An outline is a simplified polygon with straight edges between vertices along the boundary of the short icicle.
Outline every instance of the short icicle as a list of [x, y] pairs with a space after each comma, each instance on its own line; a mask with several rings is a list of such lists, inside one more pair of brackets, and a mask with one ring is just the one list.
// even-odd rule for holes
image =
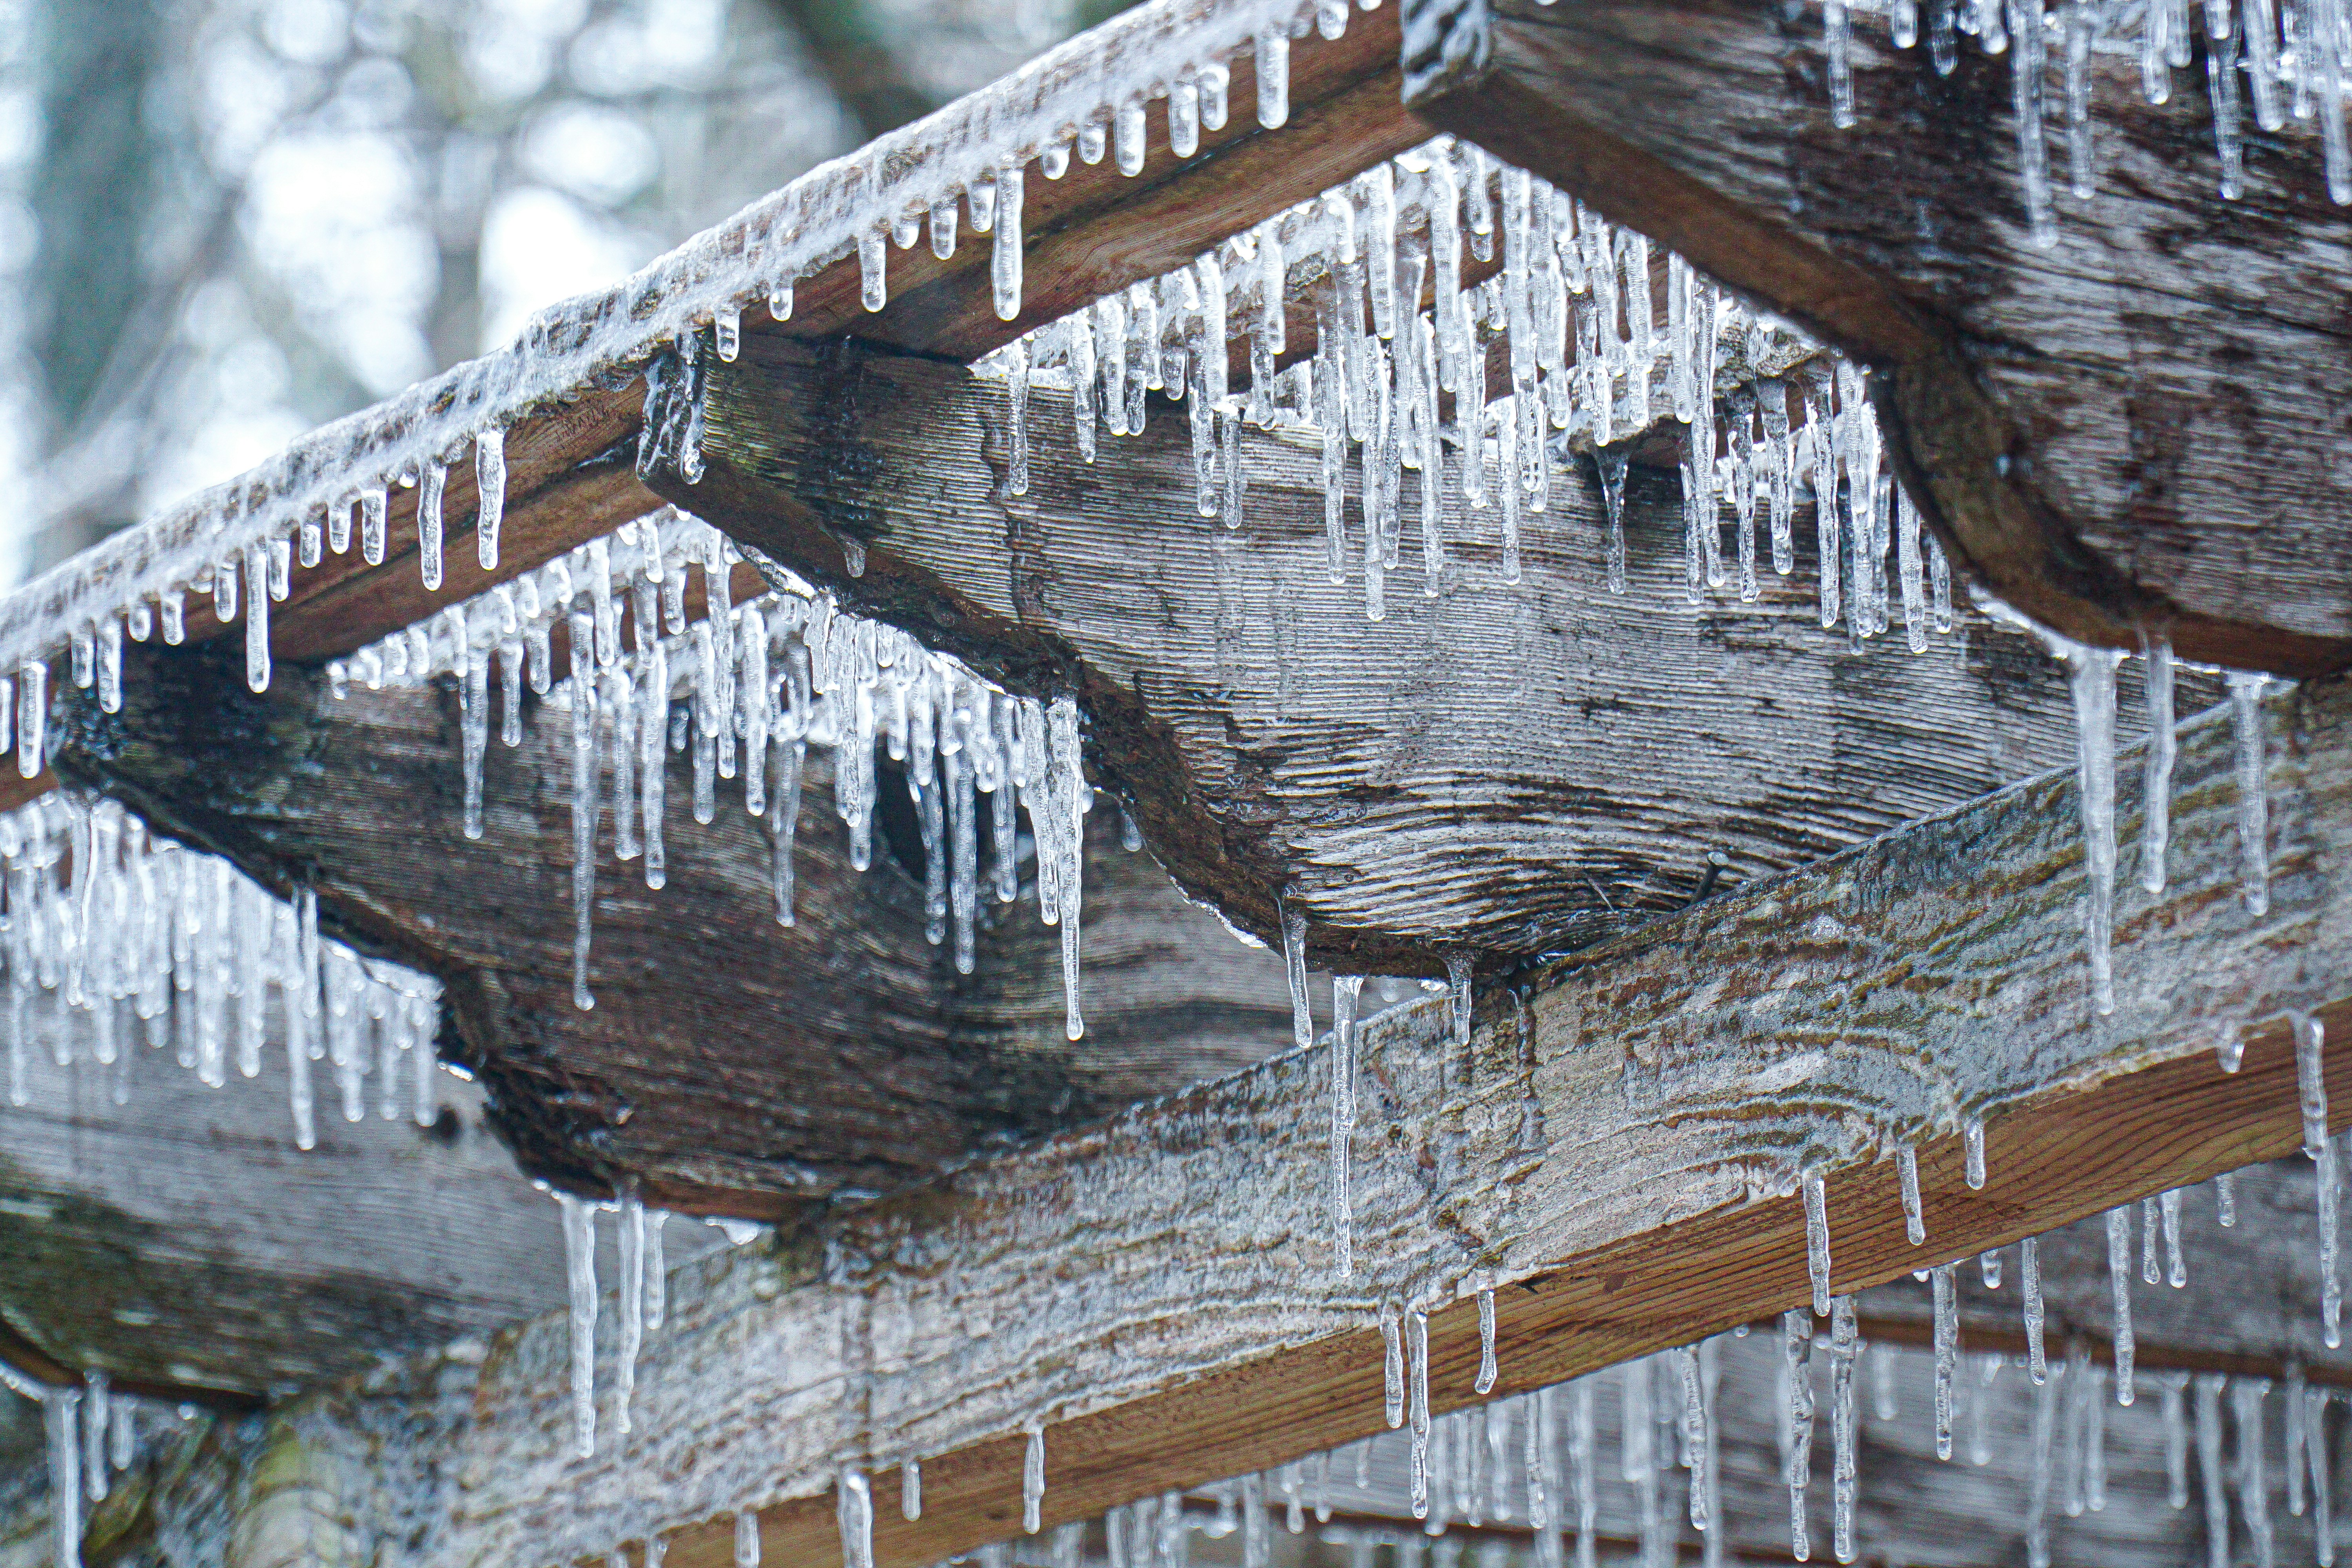
[[873, 1510], [869, 1483], [862, 1469], [845, 1465], [838, 1473], [836, 1484], [836, 1515], [841, 1542], [844, 1568], [874, 1568], [872, 1531]]
[[1954, 1385], [1958, 1372], [1959, 1348], [1955, 1266], [1949, 1263], [1936, 1266], [1931, 1272], [1933, 1310], [1934, 1388], [1934, 1427], [1937, 1459], [1947, 1461], [1951, 1458], [1954, 1413]]
[[1042, 1508], [1045, 1486], [1045, 1453], [1044, 1434], [1041, 1426], [1033, 1426], [1028, 1430], [1023, 1473], [1023, 1530], [1025, 1534], [1036, 1535], [1042, 1528]]
[[901, 1464], [901, 1518], [910, 1522], [919, 1521], [922, 1515], [922, 1473], [920, 1460], [909, 1456]]
[[733, 1561], [736, 1568], [761, 1568], [761, 1541], [757, 1513], [751, 1509], [737, 1511], [735, 1518], [735, 1539]]
[[2044, 1337], [2044, 1310], [2038, 1256], [2038, 1237], [2028, 1237], [2021, 1242], [2021, 1292], [2023, 1325], [2027, 1342], [2029, 1373], [2033, 1384], [2042, 1384], [2048, 1376]]
[[1971, 1190], [1983, 1190], [1987, 1181], [1987, 1168], [1985, 1141], [1985, 1124], [1981, 1119], [1972, 1119], [1964, 1124], [1963, 1132], [1965, 1184]]
[[596, 1417], [593, 1387], [594, 1331], [599, 1301], [595, 1274], [594, 1207], [568, 1193], [559, 1193], [566, 1257], [570, 1317], [570, 1354], [575, 1454], [583, 1458], [594, 1455]]
[[1480, 1362], [1474, 1386], [1475, 1392], [1482, 1395], [1491, 1392], [1497, 1379], [1496, 1329], [1495, 1292], [1490, 1287], [1477, 1291], [1477, 1303], [1481, 1352]]
[[1853, 1526], [1858, 1479], [1857, 1453], [1859, 1423], [1853, 1379], [1856, 1361], [1863, 1348], [1853, 1299], [1849, 1295], [1833, 1300], [1831, 1330], [1833, 1459], [1832, 1486], [1833, 1524], [1832, 1539], [1833, 1555], [1840, 1564], [1854, 1561]]
[[2171, 782], [2177, 753], [2175, 725], [2175, 664], [2169, 642], [2158, 636], [2147, 643], [2145, 692], [2149, 738], [2145, 762], [2143, 827], [2140, 845], [2140, 883], [2150, 893], [2161, 892], [2166, 886]]
[[1899, 1150], [1897, 1155], [1899, 1189], [1906, 1219], [1906, 1236], [1909, 1244], [1916, 1247], [1923, 1245], [1926, 1237], [1916, 1151], [1907, 1145]]
[[2127, 1406], [2134, 1402], [2134, 1335], [2131, 1297], [2131, 1205], [2123, 1205], [2106, 1211], [2105, 1223], [2113, 1314], [2112, 1331], [2117, 1403]]
[[2111, 1014], [2116, 1006], [2111, 947], [2116, 850], [2114, 775], [2115, 731], [2115, 680], [2120, 652], [2053, 638], [2067, 665], [2077, 729], [2079, 790], [2088, 887], [2085, 920], [2092, 998], [2096, 1013]]
[[2266, 679], [2261, 673], [2232, 671], [2226, 676], [2233, 715], [2235, 770], [2239, 793], [2238, 826], [2242, 868], [2242, 896], [2247, 908], [2255, 915], [2266, 914], [2269, 908], [2267, 868], [2266, 722], [2261, 700]]
[[1830, 1310], [1831, 1259], [1826, 1215], [1825, 1183], [1819, 1173], [1806, 1173], [1801, 1180], [1806, 1225], [1808, 1264], [1811, 1291], [1811, 1305], [1814, 1316], [1826, 1317]]

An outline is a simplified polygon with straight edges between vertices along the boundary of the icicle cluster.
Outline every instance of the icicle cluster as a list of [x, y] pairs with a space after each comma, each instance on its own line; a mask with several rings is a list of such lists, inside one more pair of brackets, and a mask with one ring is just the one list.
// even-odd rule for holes
[[[1741, 600], [1758, 599], [1759, 532], [1780, 574], [1794, 570], [1793, 518], [1801, 477], [1820, 498], [1821, 620], [1828, 627], [1844, 612], [1855, 641], [1888, 629], [1892, 559], [1913, 649], [1952, 625], [1946, 559], [1893, 483], [1858, 371], [1744, 308], [1676, 256], [1666, 256], [1662, 301], [1646, 238], [1474, 146], [1441, 137], [1267, 220], [1178, 269], [1037, 330], [981, 363], [1011, 388], [1009, 489], [1023, 494], [1029, 479], [1028, 392], [1033, 382], [1070, 390], [1076, 450], [1091, 463], [1102, 434], [1139, 435], [1153, 390], [1188, 408], [1199, 512], [1238, 529], [1245, 513], [1242, 427], [1292, 427], [1320, 434], [1329, 577], [1361, 571], [1367, 616], [1382, 619], [1410, 510], [1419, 517], [1423, 593], [1437, 595], [1449, 549], [1491, 538], [1507, 581], [1517, 582], [1523, 526], [1547, 508], [1559, 464], [1574, 445], [1596, 452], [1612, 515], [1608, 581], [1623, 592], [1622, 442], [1671, 417], [1684, 426], [1688, 599], [1727, 582], [1722, 528], [1730, 510]], [[1228, 388], [1232, 353], [1246, 354], [1245, 391]]]
[[[1084, 818], [1092, 808], [1076, 703], [1014, 698], [896, 629], [839, 611], [831, 597], [797, 586], [732, 602], [740, 552], [714, 528], [666, 508], [331, 665], [336, 692], [455, 677], [460, 696], [465, 833], [482, 835], [482, 772], [491, 725], [494, 669], [501, 743], [520, 745], [525, 686], [572, 716], [576, 1005], [593, 1007], [589, 978], [597, 826], [609, 807], [616, 859], [640, 861], [649, 888], [667, 879], [667, 754], [690, 749], [694, 819], [714, 820], [719, 780], [740, 780], [744, 810], [770, 823], [776, 920], [793, 923], [793, 851], [807, 746], [833, 748], [835, 808], [846, 826], [853, 865], [871, 863], [878, 744], [904, 766], [924, 845], [929, 941], [952, 943], [958, 971], [971, 973], [982, 889], [1010, 903], [1020, 894], [1016, 805], [1028, 811], [1042, 919], [1060, 928], [1070, 1038], [1083, 1033], [1078, 984]], [[982, 803], [989, 813], [991, 864], [980, 862]], [[704, 614], [689, 619], [690, 585], [698, 583]]]
[[[127, 1100], [137, 1043], [165, 1053], [208, 1089], [260, 1073], [265, 1046], [282, 1042], [289, 1063], [290, 1106], [299, 1146], [315, 1144], [313, 1064], [326, 1064], [346, 1121], [363, 1120], [372, 1097], [382, 1118], [410, 1114], [427, 1126], [439, 1115], [434, 1043], [439, 1028], [437, 982], [320, 936], [314, 898], [304, 889], [291, 904], [275, 898], [227, 862], [149, 834], [143, 823], [110, 799], [59, 789], [0, 817], [0, 875], [5, 875], [6, 908], [0, 921], [0, 960], [5, 960], [8, 1102], [28, 1101], [29, 1005], [39, 990], [87, 1017], [90, 1056], [109, 1075], [117, 1104]], [[57, 1065], [72, 1065], [79, 1031], [59, 1026], [45, 1031]]]
[[[1957, 65], [1958, 34], [1973, 35], [1988, 55], [2009, 54], [2011, 67], [2011, 104], [2023, 200], [2031, 238], [2046, 248], [2058, 240], [2046, 136], [2053, 121], [2063, 130], [2069, 191], [2078, 200], [2093, 196], [2098, 175], [2093, 121], [2093, 53], [2135, 57], [2140, 65], [2142, 94], [2150, 105], [2165, 105], [2174, 91], [2173, 72], [2191, 67], [2193, 17], [2206, 33], [2205, 85], [2216, 143], [2218, 191], [2231, 201], [2242, 195], [2248, 111], [2263, 135], [2280, 133], [2293, 118], [2320, 135], [2328, 195], [2337, 205], [2352, 201], [2352, 151], [2347, 151], [2345, 121], [2346, 83], [2352, 80], [2352, 16], [2343, 0], [2208, 0], [2200, 8], [2182, 0], [2154, 0], [2142, 5], [2046, 5], [2040, 0], [1928, 0], [1925, 7], [1933, 68], [1948, 76]], [[1822, 0], [1832, 120], [1843, 128], [1857, 122], [1851, 65], [1852, 12], [1884, 11], [1895, 47], [1907, 50], [1917, 44], [1922, 7], [1916, 0]], [[2049, 76], [2053, 56], [2063, 76], [2063, 96], [2053, 96]]]

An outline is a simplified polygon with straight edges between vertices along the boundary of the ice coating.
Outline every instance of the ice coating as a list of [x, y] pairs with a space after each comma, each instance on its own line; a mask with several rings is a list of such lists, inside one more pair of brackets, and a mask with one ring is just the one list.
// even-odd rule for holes
[[[282, 1043], [290, 1068], [290, 1109], [298, 1147], [316, 1143], [310, 1063], [323, 1060], [346, 1121], [364, 1117], [373, 1078], [378, 1113], [387, 1121], [409, 1111], [427, 1126], [439, 1115], [434, 1042], [439, 1029], [439, 983], [317, 935], [307, 889], [289, 906], [222, 860], [154, 835], [114, 800], [62, 788], [0, 816], [0, 877], [5, 877], [11, 916], [1, 929], [9, 1103], [26, 1103], [23, 1062], [29, 1047], [27, 1007], [40, 989], [89, 1016], [91, 1048], [100, 1067], [127, 1066], [131, 1050], [161, 1047], [205, 1088], [259, 1074], [264, 1047]], [[69, 1065], [78, 1031], [57, 1029], [48, 1037], [59, 1065]], [[116, 1103], [128, 1099], [130, 1073], [108, 1075]], [[282, 1000], [273, 1031], [268, 994], [274, 986]]]

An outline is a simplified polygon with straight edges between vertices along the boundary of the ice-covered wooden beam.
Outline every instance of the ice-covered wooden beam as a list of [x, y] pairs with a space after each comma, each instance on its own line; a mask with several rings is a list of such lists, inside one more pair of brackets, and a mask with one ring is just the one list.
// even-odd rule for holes
[[615, 863], [609, 797], [600, 823], [589, 1012], [573, 1004], [569, 714], [532, 700], [519, 750], [491, 741], [484, 773], [484, 837], [463, 837], [457, 702], [441, 687], [353, 688], [339, 701], [318, 673], [289, 666], [263, 696], [246, 689], [240, 664], [216, 647], [145, 653], [135, 660], [121, 713], [107, 716], [83, 693], [63, 710], [60, 770], [119, 796], [161, 832], [226, 857], [272, 889], [316, 889], [322, 925], [361, 948], [439, 976], [445, 983], [443, 1053], [481, 1078], [494, 1122], [530, 1173], [596, 1193], [634, 1178], [649, 1202], [673, 1208], [773, 1216], [843, 1189], [889, 1190], [1005, 1136], [1032, 1136], [1260, 1058], [1287, 1035], [1279, 960], [1242, 947], [1178, 896], [1147, 858], [1118, 849], [1115, 816], [1098, 816], [1087, 871], [1088, 1037], [1063, 1039], [1056, 932], [1039, 924], [1035, 903], [988, 907], [971, 978], [926, 940], [921, 849], [902, 775], [886, 773], [873, 868], [853, 870], [822, 750], [813, 751], [796, 837], [797, 924], [775, 920], [769, 823], [746, 815], [739, 785], [726, 786], [711, 825], [693, 823], [686, 759], [669, 756], [667, 887], [647, 889], [640, 860]]
[[[381, 1118], [373, 1079], [363, 1121], [343, 1121], [326, 1064], [316, 1149], [296, 1147], [281, 1035], [263, 1055], [261, 1077], [210, 1089], [142, 1042], [115, 1068], [94, 1061], [89, 1017], [51, 994], [35, 999], [27, 1104], [0, 1108], [0, 1355], [45, 1381], [79, 1383], [84, 1371], [105, 1372], [121, 1390], [150, 1398], [249, 1405], [270, 1392], [318, 1384], [551, 1309], [562, 1300], [562, 1250], [553, 1204], [531, 1190], [483, 1122], [478, 1092], [448, 1079], [442, 1118], [428, 1129], [412, 1121], [404, 1083], [397, 1120]], [[47, 1047], [57, 1030], [70, 1030], [75, 1063], [59, 1068]]]
[[[1318, 447], [1295, 436], [1243, 429], [1249, 506], [1237, 531], [1199, 515], [1184, 409], [1155, 399], [1142, 437], [1103, 437], [1094, 464], [1076, 455], [1067, 395], [1040, 384], [1030, 396], [1028, 491], [1009, 494], [1006, 387], [960, 368], [913, 358], [758, 341], [712, 373], [707, 401], [706, 478], [688, 486], [665, 468], [654, 482], [745, 544], [1024, 691], [1076, 690], [1088, 717], [1097, 779], [1122, 795], [1178, 882], [1266, 941], [1278, 942], [1277, 897], [1308, 916], [1315, 958], [1342, 971], [1437, 972], [1443, 950], [1554, 951], [1680, 905], [1697, 889], [1808, 861], [2072, 756], [2062, 675], [2034, 643], [1959, 607], [1955, 631], [1913, 655], [1898, 632], [1852, 651], [1846, 634], [1818, 626], [1811, 516], [1798, 518], [1796, 575], [1765, 578], [1759, 603], [1686, 603], [1681, 502], [1673, 477], [1636, 468], [1625, 488], [1626, 593], [1607, 587], [1610, 531], [1597, 478], [1582, 458], [1555, 466], [1549, 507], [1522, 520], [1521, 583], [1506, 580], [1499, 511], [1447, 508], [1437, 596], [1430, 598], [1412, 496], [1400, 569], [1385, 578], [1385, 619], [1367, 620], [1357, 501], [1347, 502], [1351, 581], [1329, 582]], [[865, 548], [864, 574], [847, 575], [842, 542]]]
[[[468, 1483], [443, 1492], [412, 1549], [416, 1563], [579, 1562], [657, 1530], [683, 1568], [729, 1561], [735, 1510], [758, 1507], [768, 1561], [826, 1561], [836, 1549], [832, 1487], [845, 1465], [873, 1474], [879, 1564], [909, 1568], [1019, 1531], [1025, 1432], [1044, 1430], [1048, 1526], [1142, 1494], [1250, 1470], [1382, 1429], [1381, 1302], [1430, 1309], [1430, 1405], [1440, 1412], [1470, 1404], [1479, 1352], [1475, 1289], [1496, 1289], [1501, 1393], [1524, 1390], [1800, 1305], [1809, 1293], [1801, 1172], [1824, 1172], [1832, 1289], [1849, 1292], [1905, 1277], [1922, 1257], [1907, 1241], [1892, 1148], [1918, 1148], [1930, 1256], [1956, 1258], [2294, 1150], [2301, 1138], [2294, 1059], [2276, 1019], [2290, 1007], [2352, 1025], [2352, 690], [2332, 680], [2272, 704], [2270, 908], [2257, 916], [2239, 898], [2236, 783], [2227, 722], [2205, 718], [2182, 735], [2168, 891], [2122, 896], [2114, 1015], [2088, 1012], [2079, 914], [2083, 864], [2071, 772], [2039, 778], [1788, 875], [1755, 882], [1522, 978], [1525, 1001], [1485, 989], [1465, 1046], [1442, 997], [1389, 1013], [1363, 1030], [1352, 1196], [1354, 1275], [1334, 1279], [1328, 1137], [1330, 1051], [1292, 1054], [863, 1207], [838, 1207], [772, 1250], [736, 1249], [673, 1281], [671, 1322], [638, 1367], [634, 1435], [573, 1458], [563, 1322], [542, 1319], [473, 1362], [423, 1364], [370, 1385], [373, 1399], [413, 1388], [421, 1417], [396, 1439], [329, 1392], [299, 1417], [345, 1518], [408, 1500], [415, 1455]], [[2352, 1120], [2352, 1057], [2322, 1062], [2333, 1123]], [[1960, 1123], [1987, 1120], [1988, 1184], [1966, 1186]], [[2210, 1047], [2224, 1029], [2254, 1024], [2241, 1071], [2221, 1072]], [[923, 1465], [921, 1521], [897, 1517], [900, 1461]]]
[[2335, 454], [2352, 371], [2341, 349], [2336, 301], [2352, 269], [2352, 216], [2328, 200], [2316, 133], [2245, 134], [2244, 195], [2222, 200], [2203, 68], [2180, 75], [2167, 107], [2143, 100], [2137, 58], [2104, 51], [2090, 58], [2096, 194], [2067, 195], [2062, 45], [2053, 31], [2043, 102], [2056, 209], [2054, 246], [2034, 244], [2019, 166], [2011, 54], [1991, 57], [1965, 37], [1952, 75], [1937, 75], [1927, 43], [1895, 50], [1879, 16], [1853, 16], [1853, 127], [1832, 126], [1821, 11], [1732, 0], [1612, 0], [1580, 5], [1406, 0], [1408, 101], [1424, 117], [1558, 184], [1870, 365], [1895, 468], [1962, 568], [2040, 620], [2089, 642], [2136, 647], [2142, 633], [2168, 636], [2189, 658], [2303, 676], [2352, 662], [2352, 600], [2336, 571], [2347, 491]]

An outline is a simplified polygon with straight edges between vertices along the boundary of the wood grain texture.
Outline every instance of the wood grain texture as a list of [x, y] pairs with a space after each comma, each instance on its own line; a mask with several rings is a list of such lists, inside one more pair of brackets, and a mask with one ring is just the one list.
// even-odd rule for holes
[[[416, 1563], [572, 1562], [657, 1529], [685, 1568], [727, 1561], [733, 1509], [760, 1504], [765, 1552], [780, 1562], [829, 1557], [836, 1467], [888, 1471], [906, 1455], [925, 1460], [920, 1523], [877, 1511], [879, 1563], [926, 1563], [1017, 1530], [1024, 1429], [1046, 1429], [1049, 1525], [1149, 1491], [1202, 1483], [1381, 1430], [1381, 1301], [1429, 1306], [1433, 1404], [1442, 1413], [1473, 1402], [1477, 1286], [1496, 1286], [1506, 1394], [1773, 1314], [1807, 1296], [1799, 1172], [1825, 1168], [1835, 1289], [1880, 1286], [1916, 1267], [1886, 1154], [1897, 1140], [1918, 1144], [1935, 1257], [1968, 1256], [2156, 1192], [2291, 1152], [2299, 1138], [2292, 1060], [2277, 1032], [2257, 1032], [2239, 1074], [2221, 1073], [2209, 1048], [2218, 1028], [2304, 1005], [2352, 1023], [2352, 981], [2334, 961], [2352, 923], [2352, 689], [2331, 681], [2274, 704], [2272, 910], [2256, 918], [2238, 900], [2227, 726], [2201, 721], [2183, 734], [2172, 891], [2126, 899], [2118, 925], [2118, 1011], [2088, 1017], [2076, 911], [2083, 879], [2070, 774], [2045, 776], [1808, 868], [1747, 886], [1528, 975], [1523, 994], [1484, 992], [1470, 1043], [1457, 1047], [1442, 999], [1389, 1011], [1363, 1030], [1352, 1279], [1331, 1278], [1324, 1132], [1330, 1052], [1294, 1053], [780, 1237], [682, 1271], [637, 1383], [637, 1434], [584, 1461], [570, 1458], [563, 1324], [544, 1319], [499, 1341], [485, 1362], [424, 1360], [371, 1381], [365, 1400], [325, 1391], [290, 1408], [341, 1517], [424, 1519]], [[1989, 1116], [1990, 1184], [1963, 1185], [1958, 1118]], [[2325, 1075], [2338, 1122], [2352, 1105], [2352, 1058], [2335, 1053]]]
[[[2189, 658], [2303, 676], [2352, 660], [2352, 605], [2328, 568], [2344, 498], [2338, 447], [2351, 384], [2337, 284], [2351, 269], [2352, 220], [2326, 199], [2316, 136], [2254, 132], [2245, 198], [2221, 201], [2200, 67], [2181, 74], [2169, 107], [2151, 109], [2138, 95], [2136, 60], [2094, 56], [2100, 182], [2089, 201], [2060, 195], [2057, 246], [2032, 244], [2017, 171], [2010, 64], [1965, 43], [1953, 77], [1937, 77], [1925, 49], [1894, 51], [1876, 18], [1857, 21], [1853, 64], [1860, 124], [1842, 132], [1830, 125], [1819, 16], [1738, 0], [1622, 0], [1567, 9], [1505, 0], [1492, 8], [1490, 72], [1415, 102], [1418, 112], [1572, 191], [1874, 367], [1874, 390], [1898, 471], [1961, 566], [2044, 622], [2092, 642], [2135, 647], [2141, 630], [2167, 633]], [[2061, 184], [2063, 96], [2053, 65], [2046, 111]]]
[[[1496, 512], [1451, 513], [1439, 597], [1428, 597], [1416, 539], [1388, 582], [1386, 620], [1365, 620], [1358, 509], [1349, 499], [1349, 583], [1328, 583], [1318, 456], [1291, 437], [1247, 431], [1248, 519], [1237, 532], [1197, 515], [1183, 414], [1157, 399], [1144, 436], [1105, 438], [1091, 467], [1074, 453], [1067, 397], [1041, 387], [1032, 395], [1028, 493], [1006, 495], [1003, 389], [950, 366], [845, 349], [822, 353], [761, 343], [712, 378], [705, 480], [659, 485], [747, 545], [1026, 692], [1076, 690], [1089, 719], [1098, 780], [1121, 794], [1176, 880], [1261, 939], [1276, 941], [1276, 896], [1307, 912], [1315, 960], [1344, 972], [1435, 973], [1447, 949], [1525, 956], [1581, 943], [1685, 903], [1721, 851], [1732, 882], [1811, 860], [2067, 759], [2074, 750], [2063, 678], [2038, 646], [1962, 608], [1957, 633], [1912, 656], [1897, 633], [1855, 649], [1816, 622], [1811, 516], [1799, 516], [1797, 572], [1754, 604], [1685, 602], [1680, 503], [1673, 478], [1636, 469], [1627, 487], [1628, 594], [1605, 587], [1605, 516], [1589, 464], [1556, 468], [1549, 510], [1526, 520], [1522, 584], [1503, 581]], [[863, 575], [845, 574], [843, 538], [867, 546]], [[2212, 687], [2184, 688], [2183, 712]]]
[[1074, 1046], [1062, 1038], [1057, 936], [1028, 903], [986, 906], [974, 977], [956, 977], [949, 952], [925, 941], [919, 840], [901, 774], [886, 769], [874, 868], [851, 868], [824, 752], [813, 753], [797, 838], [798, 924], [774, 920], [767, 825], [746, 815], [733, 788], [708, 828], [691, 823], [689, 770], [673, 756], [668, 784], [668, 886], [649, 892], [637, 864], [613, 861], [609, 780], [600, 829], [590, 1013], [572, 1005], [568, 714], [530, 702], [521, 749], [492, 745], [484, 772], [486, 836], [464, 839], [456, 700], [440, 686], [330, 696], [323, 679], [289, 668], [259, 697], [215, 650], [158, 651], [136, 659], [121, 714], [104, 715], [81, 694], [65, 709], [60, 769], [121, 797], [162, 832], [227, 857], [274, 890], [315, 887], [324, 924], [355, 945], [440, 976], [447, 988], [442, 1053], [481, 1077], [495, 1124], [531, 1174], [598, 1194], [630, 1176], [662, 1207], [769, 1215], [845, 1189], [889, 1190], [1003, 1138], [1023, 1139], [1256, 1059], [1287, 1036], [1288, 1007], [1276, 958], [1243, 948], [1179, 897], [1150, 860], [1120, 852], [1099, 817], [1087, 872], [1090, 1037]]

